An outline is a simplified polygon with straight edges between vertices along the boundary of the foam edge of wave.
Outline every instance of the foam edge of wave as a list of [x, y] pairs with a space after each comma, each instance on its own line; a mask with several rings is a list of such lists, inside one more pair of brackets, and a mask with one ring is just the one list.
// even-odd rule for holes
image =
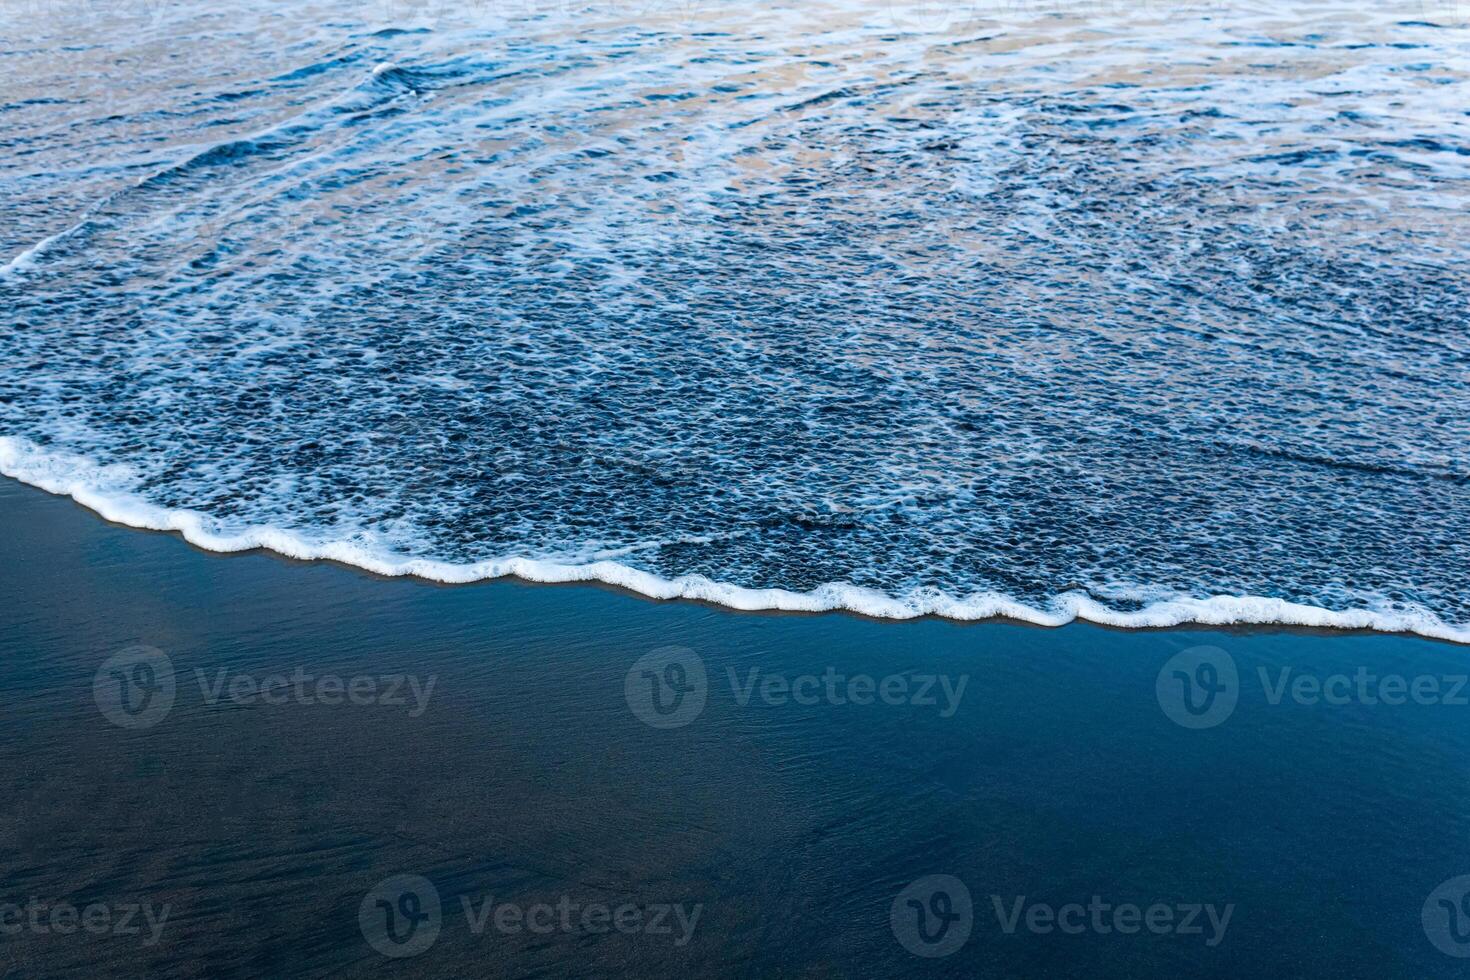
[[67, 496], [111, 522], [141, 529], [178, 532], [188, 542], [209, 552], [228, 553], [264, 549], [292, 559], [336, 561], [389, 577], [410, 576], [449, 585], [507, 577], [538, 583], [597, 582], [621, 587], [654, 599], [697, 599], [741, 611], [851, 612], [878, 618], [899, 620], [933, 616], [966, 622], [999, 618], [1054, 628], [1078, 620], [1119, 628], [1156, 628], [1186, 625], [1282, 625], [1405, 633], [1470, 645], [1470, 626], [1452, 626], [1424, 608], [1333, 610], [1270, 597], [1244, 595], [1180, 596], [1154, 600], [1136, 611], [1117, 610], [1078, 590], [1055, 595], [1050, 609], [1033, 606], [997, 592], [976, 593], [961, 599], [933, 589], [899, 596], [842, 582], [830, 582], [803, 593], [780, 588], [750, 588], [692, 575], [668, 579], [610, 560], [573, 565], [515, 556], [465, 563], [393, 556], [344, 540], [315, 541], [279, 527], [257, 526], [227, 535], [208, 530], [206, 516], [193, 510], [160, 508], [132, 492], [100, 486], [94, 479], [107, 471], [84, 458], [48, 451], [23, 438], [0, 436], [0, 474], [57, 495]]

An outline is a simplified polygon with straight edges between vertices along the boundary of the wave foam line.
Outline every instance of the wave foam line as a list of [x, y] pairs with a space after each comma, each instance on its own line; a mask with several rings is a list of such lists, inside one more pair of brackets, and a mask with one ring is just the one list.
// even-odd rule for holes
[[68, 496], [109, 521], [141, 529], [179, 532], [187, 542], [209, 551], [228, 553], [262, 548], [297, 560], [334, 560], [386, 576], [409, 576], [445, 583], [466, 583], [509, 576], [540, 583], [592, 581], [623, 587], [655, 599], [701, 599], [737, 610], [821, 612], [843, 610], [886, 619], [909, 619], [929, 615], [964, 621], [1005, 618], [1053, 628], [1077, 620], [1121, 628], [1151, 628], [1184, 625], [1286, 625], [1408, 633], [1470, 645], [1470, 627], [1449, 625], [1424, 608], [1331, 610], [1270, 597], [1218, 595], [1202, 598], [1178, 595], [1130, 612], [1111, 609], [1080, 590], [1056, 595], [1051, 609], [1037, 608], [999, 593], [987, 592], [959, 598], [934, 590], [896, 596], [842, 582], [827, 583], [807, 592], [742, 587], [694, 574], [667, 579], [610, 560], [571, 565], [514, 556], [464, 563], [393, 556], [347, 540], [312, 540], [292, 531], [260, 525], [229, 534], [209, 530], [207, 516], [193, 510], [161, 508], [116, 485], [131, 479], [125, 467], [101, 467], [81, 457], [47, 451], [23, 438], [0, 437], [0, 474], [57, 495]]
[[42, 239], [17, 254], [7, 262], [0, 264], [0, 278], [27, 271], [34, 266], [41, 255], [57, 243], [76, 234], [87, 226], [88, 220], [84, 218], [77, 223], [56, 233]]

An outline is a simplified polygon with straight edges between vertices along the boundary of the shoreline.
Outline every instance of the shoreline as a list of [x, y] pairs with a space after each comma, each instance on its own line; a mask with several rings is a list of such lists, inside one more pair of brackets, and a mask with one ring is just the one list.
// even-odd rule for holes
[[[1119, 612], [1077, 589], [1053, 597], [1067, 608], [1060, 612], [1039, 609], [998, 593], [983, 593], [960, 599], [943, 595], [918, 608], [903, 598], [841, 582], [823, 584], [807, 592], [731, 585], [696, 575], [667, 579], [609, 560], [573, 566], [515, 556], [460, 565], [428, 559], [394, 559], [373, 555], [348, 542], [313, 543], [277, 528], [251, 528], [226, 538], [204, 529], [205, 516], [190, 510], [168, 510], [126, 493], [107, 494], [70, 476], [51, 475], [19, 461], [29, 454], [58, 459], [10, 437], [0, 437], [0, 477], [36, 491], [64, 498], [110, 525], [177, 536], [198, 551], [221, 556], [263, 552], [290, 562], [330, 562], [384, 580], [407, 578], [443, 586], [462, 586], [510, 579], [529, 585], [596, 585], [655, 601], [696, 602], [738, 613], [821, 615], [836, 613], [883, 622], [935, 619], [958, 623], [1014, 623], [1054, 630], [1078, 622], [1127, 632], [1197, 628], [1305, 630], [1334, 634], [1403, 635], [1470, 647], [1470, 629], [1449, 625], [1426, 611], [1404, 614], [1363, 609], [1333, 610], [1268, 597], [1219, 595], [1155, 600], [1132, 612]], [[67, 469], [96, 466], [85, 461], [68, 461]]]
[[1078, 618], [1055, 626], [1002, 615], [981, 619], [961, 619], [930, 613], [904, 618], [885, 617], [847, 608], [816, 610], [770, 608], [744, 609], [726, 605], [714, 600], [688, 596], [664, 597], [649, 595], [633, 588], [593, 578], [562, 581], [545, 581], [522, 577], [514, 573], [462, 582], [449, 582], [410, 573], [388, 574], [335, 558], [299, 558], [261, 546], [232, 551], [217, 551], [198, 545], [178, 530], [143, 527], [109, 519], [69, 495], [56, 494], [1, 474], [0, 478], [50, 497], [60, 497], [81, 513], [108, 526], [133, 533], [157, 535], [179, 541], [195, 553], [214, 559], [232, 559], [255, 556], [294, 566], [327, 566], [376, 582], [408, 581], [432, 589], [459, 590], [502, 584], [549, 591], [591, 589], [653, 605], [672, 604], [690, 605], [736, 616], [807, 619], [835, 616], [896, 628], [916, 622], [940, 622], [963, 628], [981, 628], [997, 624], [1045, 632], [1056, 632], [1079, 626], [1125, 635], [1138, 633], [1157, 634], [1206, 630], [1232, 635], [1272, 634], [1319, 637], [1405, 637], [1457, 648], [1470, 642], [1406, 631], [1394, 631], [1365, 627], [1322, 626], [1281, 622], [1203, 623], [1192, 621], [1156, 626], [1120, 626]]

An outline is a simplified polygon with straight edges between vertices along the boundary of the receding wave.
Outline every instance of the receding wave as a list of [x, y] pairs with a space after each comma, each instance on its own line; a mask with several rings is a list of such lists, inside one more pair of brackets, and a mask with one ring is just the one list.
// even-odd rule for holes
[[0, 473], [54, 494], [67, 496], [112, 522], [136, 528], [179, 533], [188, 542], [207, 551], [226, 553], [263, 549], [294, 559], [335, 561], [386, 576], [409, 576], [443, 583], [460, 584], [506, 577], [541, 583], [599, 582], [625, 588], [650, 598], [703, 600], [740, 611], [846, 611], [879, 618], [904, 619], [931, 616], [967, 621], [1001, 618], [1054, 628], [1078, 620], [1122, 628], [1156, 628], [1192, 624], [1215, 625], [1256, 624], [1404, 632], [1460, 643], [1470, 643], [1470, 627], [1448, 625], [1425, 609], [1327, 609], [1264, 596], [1176, 596], [1148, 601], [1137, 609], [1121, 610], [1079, 591], [1057, 594], [1046, 605], [1034, 606], [990, 591], [957, 598], [932, 589], [896, 596], [842, 582], [830, 582], [802, 593], [780, 588], [751, 588], [690, 574], [669, 579], [610, 560], [571, 565], [514, 555], [465, 563], [392, 555], [351, 540], [318, 539], [286, 529], [258, 526], [225, 531], [211, 528], [212, 520], [194, 511], [164, 509], [126, 492], [98, 488], [98, 468], [89, 461], [46, 452], [22, 440], [0, 436]]
[[[598, 578], [657, 596], [696, 596], [732, 606], [1116, 624], [1271, 622], [1403, 630], [1463, 641], [1470, 616], [1470, 124], [1464, 26], [1449, 7], [1408, 14], [1361, 0], [1188, 6], [1024, 4], [998, 9], [875, 0], [821, 0], [760, 14], [730, 0], [673, 9], [642, 6], [240, 1], [289, 44], [222, 44], [221, 20], [193, 4], [83, 5], [63, 24], [65, 1], [37, 13], [36, 45], [8, 56], [0, 145], [0, 310], [0, 423], [13, 476], [68, 493], [118, 521], [176, 529], [206, 548], [257, 547], [453, 581], [510, 573], [533, 579]], [[151, 44], [209, 55], [159, 62]]]

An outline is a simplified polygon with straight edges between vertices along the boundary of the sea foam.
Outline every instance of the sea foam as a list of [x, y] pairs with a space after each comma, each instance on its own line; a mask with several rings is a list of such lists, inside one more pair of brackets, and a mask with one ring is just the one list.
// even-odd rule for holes
[[[260, 548], [454, 582], [508, 574], [544, 581], [599, 579], [653, 596], [701, 598], [734, 607], [1149, 625], [1244, 622], [1371, 627], [1462, 639], [1470, 617], [1470, 248], [1470, 155], [1462, 33], [1359, 1], [1158, 9], [1146, 4], [981, 11], [870, 0], [819, 0], [750, 18], [748, 6], [720, 3], [654, 16], [630, 7], [415, 6], [413, 25], [383, 24], [406, 11], [308, 0], [269, 12], [288, 45], [220, 45], [221, 21], [198, 5], [162, 5], [146, 35], [92, 21], [10, 54], [1, 138], [0, 432], [10, 436], [9, 469], [128, 524], [173, 529], [208, 549]], [[208, 62], [156, 62], [144, 38], [167, 35]]]
[[1141, 609], [1126, 612], [1111, 608], [1082, 592], [1063, 592], [1041, 609], [994, 592], [955, 597], [931, 590], [897, 597], [842, 582], [831, 582], [801, 593], [779, 588], [751, 588], [693, 575], [665, 578], [610, 560], [571, 565], [513, 555], [465, 563], [386, 554], [346, 540], [325, 540], [282, 528], [260, 526], [226, 531], [215, 530], [209, 517], [190, 510], [161, 508], [126, 490], [107, 488], [129, 479], [125, 468], [106, 468], [74, 456], [48, 452], [23, 439], [0, 436], [0, 473], [54, 494], [68, 496], [109, 521], [140, 529], [177, 532], [188, 542], [207, 551], [227, 553], [263, 549], [294, 559], [335, 561], [389, 577], [409, 576], [454, 585], [509, 576], [537, 583], [598, 582], [618, 586], [650, 598], [701, 600], [742, 611], [850, 612], [889, 620], [931, 616], [968, 621], [1002, 618], [1053, 628], [1078, 620], [1122, 628], [1153, 628], [1185, 625], [1284, 625], [1410, 633], [1460, 643], [1470, 643], [1470, 627], [1448, 625], [1424, 609], [1326, 609], [1264, 596], [1179, 596], [1150, 602]]

